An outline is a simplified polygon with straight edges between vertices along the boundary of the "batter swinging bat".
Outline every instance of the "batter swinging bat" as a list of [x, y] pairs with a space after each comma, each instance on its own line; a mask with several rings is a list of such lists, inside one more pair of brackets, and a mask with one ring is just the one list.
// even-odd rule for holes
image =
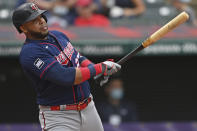
[[[141, 45], [134, 50], [129, 53], [118, 61], [117, 63], [121, 65], [123, 64], [132, 57], [143, 49], [151, 45], [166, 35], [166, 34], [174, 29], [185, 22], [189, 19], [189, 15], [185, 12], [183, 12], [181, 13], [169, 22], [154, 33], [144, 41], [143, 41]], [[96, 79], [101, 76], [99, 76], [99, 75], [94, 78]]]

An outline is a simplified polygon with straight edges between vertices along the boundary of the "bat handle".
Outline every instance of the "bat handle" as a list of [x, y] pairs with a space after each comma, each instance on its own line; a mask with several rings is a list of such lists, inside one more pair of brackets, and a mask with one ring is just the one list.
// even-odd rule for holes
[[[100, 85], [101, 88], [108, 80], [109, 76], [103, 76], [103, 74], [100, 74], [96, 76], [95, 75], [94, 79], [97, 84]], [[106, 78], [108, 79], [105, 79]]]
[[95, 80], [102, 76], [102, 74], [100, 74], [96, 76], [95, 75], [94, 80]]

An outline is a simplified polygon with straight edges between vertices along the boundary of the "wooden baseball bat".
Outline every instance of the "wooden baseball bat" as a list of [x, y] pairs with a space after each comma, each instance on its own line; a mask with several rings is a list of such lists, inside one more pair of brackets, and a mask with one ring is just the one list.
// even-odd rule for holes
[[143, 41], [141, 45], [134, 50], [132, 51], [122, 58], [116, 63], [121, 64], [123, 64], [124, 63], [137, 53], [143, 49], [151, 45], [162, 38], [163, 37], [169, 32], [176, 28], [177, 27], [185, 22], [189, 19], [189, 15], [185, 12], [183, 12], [181, 13], [173, 19], [158, 30], [149, 37], [144, 41]]
[[[163, 37], [169, 32], [171, 31], [188, 20], [189, 19], [189, 15], [185, 12], [180, 13], [178, 16], [177, 16], [162, 27], [154, 33], [144, 41], [143, 41], [141, 45], [134, 50], [129, 53], [118, 61], [117, 63], [121, 65], [131, 58], [136, 54], [142, 50], [143, 49], [151, 45], [162, 38]], [[94, 78], [96, 79], [102, 75], [99, 75]]]

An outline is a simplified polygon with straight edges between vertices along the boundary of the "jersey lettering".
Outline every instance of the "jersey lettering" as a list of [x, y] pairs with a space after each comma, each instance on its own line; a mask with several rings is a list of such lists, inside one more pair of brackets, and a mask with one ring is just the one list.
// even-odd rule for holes
[[80, 56], [78, 52], [76, 59], [75, 57], [75, 63], [77, 66], [78, 68], [80, 66], [79, 62], [79, 58]]
[[65, 49], [64, 50], [65, 55], [69, 58], [70, 61], [74, 52], [74, 49], [70, 42], [67, 42], [67, 45]]
[[62, 51], [61, 51], [59, 55], [55, 57], [58, 62], [63, 65], [67, 65], [69, 61], [69, 60]]
[[63, 52], [61, 51], [59, 55], [55, 57], [58, 62], [63, 65], [67, 65], [69, 61], [70, 59], [71, 61], [74, 51], [74, 49], [70, 42], [67, 42], [67, 44], [66, 48], [64, 48]]

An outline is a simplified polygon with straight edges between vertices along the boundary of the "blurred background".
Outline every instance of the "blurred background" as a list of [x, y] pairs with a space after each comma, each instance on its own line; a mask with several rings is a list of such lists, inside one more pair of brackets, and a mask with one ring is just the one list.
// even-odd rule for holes
[[[197, 116], [196, 91], [197, 83], [196, 79], [197, 71], [197, 22], [196, 18], [197, 8], [197, 0], [33, 0], [40, 8], [48, 10], [47, 15], [50, 30], [58, 30], [68, 35], [72, 43], [79, 52], [95, 63], [111, 58], [117, 61], [129, 52], [137, 47], [144, 40], [154, 32], [182, 11], [188, 12], [190, 16], [188, 22], [169, 33], [161, 40], [152, 46], [147, 48], [123, 65], [121, 72], [113, 76], [105, 87], [99, 87], [92, 79], [90, 82], [95, 103], [104, 125], [105, 131], [197, 131]], [[13, 10], [24, 2], [33, 2], [30, 0], [0, 0], [0, 99], [0, 131], [41, 131], [38, 121], [38, 109], [35, 98], [35, 93], [31, 83], [24, 75], [20, 66], [18, 59], [19, 54], [25, 38], [24, 35], [19, 35], [12, 24], [11, 18]]]

